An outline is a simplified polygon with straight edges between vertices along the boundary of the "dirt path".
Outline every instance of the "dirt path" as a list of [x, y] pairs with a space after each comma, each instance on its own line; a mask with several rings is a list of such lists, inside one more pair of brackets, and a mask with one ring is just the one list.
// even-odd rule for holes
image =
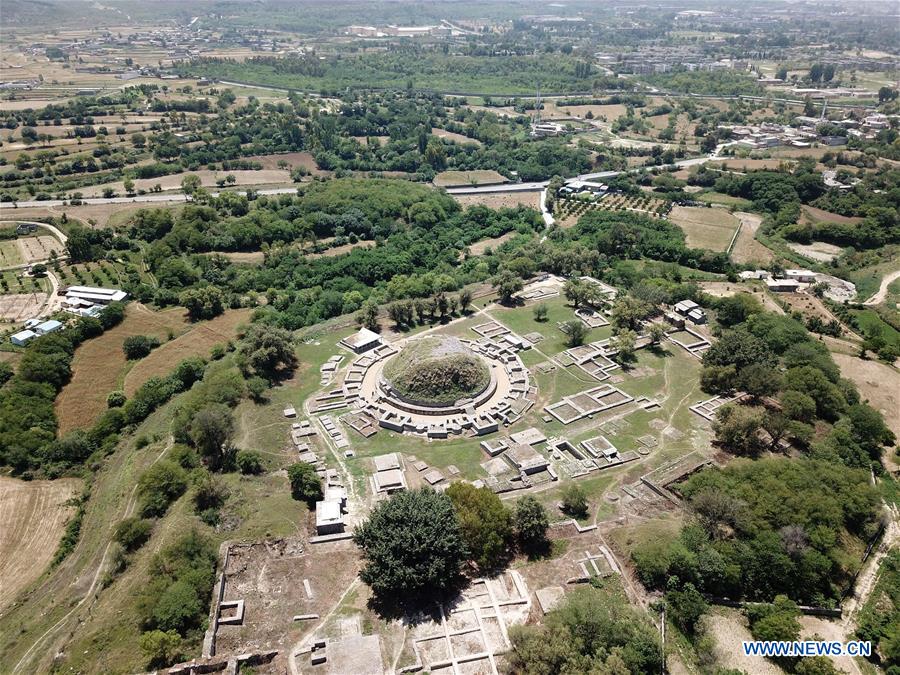
[[881, 563], [889, 551], [900, 543], [900, 510], [894, 505], [886, 505], [888, 521], [881, 542], [877, 549], [872, 553], [864, 569], [860, 574], [855, 585], [853, 595], [846, 600], [843, 607], [843, 618], [841, 623], [845, 636], [849, 636], [855, 628], [857, 611], [864, 605], [876, 582]]
[[[52, 645], [46, 647], [46, 641], [59, 635], [86, 603], [88, 612], [98, 599], [101, 590], [99, 586], [102, 575], [106, 568], [113, 542], [111, 539], [101, 551], [97, 550], [93, 555], [93, 560], [86, 565], [77, 576], [81, 578], [93, 571], [90, 584], [78, 602], [72, 597], [72, 608], [61, 618], [36, 639], [24, 653], [11, 671], [12, 674], [43, 671], [40, 667], [27, 668], [37, 658], [39, 662], [50, 654], [64, 650], [57, 642], [56, 648]], [[137, 503], [137, 483], [130, 492], [124, 507], [120, 520], [131, 516]], [[163, 450], [155, 457], [150, 466], [160, 461], [173, 445], [175, 439], [170, 436]], [[85, 542], [83, 534], [76, 548]], [[78, 579], [74, 579], [72, 585], [76, 584]], [[74, 557], [75, 551], [69, 557]]]
[[887, 275], [882, 279], [879, 290], [862, 304], [869, 306], [881, 304], [885, 301], [889, 285], [899, 278], [900, 280], [900, 269]]

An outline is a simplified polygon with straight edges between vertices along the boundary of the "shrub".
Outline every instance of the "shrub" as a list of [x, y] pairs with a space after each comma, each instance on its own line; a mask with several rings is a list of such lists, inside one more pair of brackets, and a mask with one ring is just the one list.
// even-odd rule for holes
[[292, 497], [297, 500], [306, 502], [310, 506], [317, 501], [321, 500], [323, 495], [321, 481], [315, 469], [311, 464], [305, 463], [295, 463], [288, 467], [288, 476], [290, 483]]
[[247, 475], [256, 475], [262, 473], [263, 469], [262, 458], [257, 452], [246, 450], [242, 450], [237, 453], [236, 460], [236, 465], [240, 473]]
[[149, 537], [152, 530], [153, 524], [151, 520], [138, 517], [130, 517], [121, 521], [114, 534], [114, 539], [127, 551], [131, 551], [135, 550], [144, 544]]
[[139, 359], [145, 357], [154, 349], [160, 345], [160, 340], [154, 336], [138, 335], [134, 335], [126, 338], [123, 342], [123, 352], [128, 360]]
[[126, 403], [127, 399], [123, 391], [111, 391], [107, 396], [107, 404], [108, 408], [121, 408]]
[[138, 482], [138, 493], [140, 500], [140, 513], [146, 517], [158, 517], [164, 514], [170, 504], [183, 494], [187, 487], [187, 478], [185, 470], [179, 465], [167, 460], [162, 460], [145, 471]]
[[578, 518], [586, 517], [588, 513], [588, 505], [586, 496], [583, 489], [578, 484], [571, 484], [565, 488], [562, 494], [562, 510], [569, 515]]

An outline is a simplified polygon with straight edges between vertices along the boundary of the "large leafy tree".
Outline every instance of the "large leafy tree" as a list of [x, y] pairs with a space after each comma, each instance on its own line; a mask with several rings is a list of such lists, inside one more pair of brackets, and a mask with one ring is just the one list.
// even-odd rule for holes
[[495, 569], [506, 559], [513, 535], [512, 516], [508, 509], [503, 505], [496, 493], [488, 488], [477, 488], [468, 483], [455, 482], [445, 491], [453, 504], [470, 557], [476, 562], [481, 569]]
[[271, 326], [253, 325], [244, 336], [239, 347], [239, 353], [246, 358], [246, 362], [250, 369], [258, 375], [272, 379], [283, 373], [292, 371], [297, 366], [297, 359], [294, 349], [293, 340], [289, 331]]
[[365, 562], [359, 577], [369, 585], [382, 601], [406, 605], [444, 596], [458, 585], [461, 575], [461, 568], [466, 558], [466, 551], [460, 526], [450, 497], [428, 489], [399, 492], [375, 507], [367, 520], [355, 530], [354, 539], [360, 548]]

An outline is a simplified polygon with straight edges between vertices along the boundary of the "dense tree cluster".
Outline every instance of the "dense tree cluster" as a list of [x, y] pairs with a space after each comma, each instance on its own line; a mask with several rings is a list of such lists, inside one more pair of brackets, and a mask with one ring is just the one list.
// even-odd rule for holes
[[844, 536], [864, 542], [877, 530], [877, 500], [874, 490], [868, 486], [867, 473], [824, 461], [772, 458], [732, 463], [724, 469], [707, 469], [690, 478], [681, 488], [696, 523], [684, 528], [677, 540], [648, 542], [632, 553], [642, 582], [650, 588], [665, 588], [670, 577], [677, 577], [680, 584], [693, 584], [699, 591], [717, 596], [768, 601], [780, 593], [801, 602], [822, 605], [834, 604], [855, 570], [846, 553]]
[[660, 671], [661, 663], [658, 633], [646, 617], [628, 603], [625, 598], [586, 586], [568, 593], [561, 606], [546, 616], [543, 626], [516, 626], [510, 629], [510, 639], [513, 647], [509, 657], [512, 671], [531, 674], [607, 672], [612, 673], [651, 673]]

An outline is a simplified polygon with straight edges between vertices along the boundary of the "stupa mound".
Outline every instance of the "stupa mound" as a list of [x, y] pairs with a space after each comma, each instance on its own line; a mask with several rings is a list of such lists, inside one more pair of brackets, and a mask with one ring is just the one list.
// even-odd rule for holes
[[490, 382], [490, 369], [483, 359], [472, 351], [457, 338], [446, 336], [431, 336], [423, 338], [411, 340], [402, 351], [387, 362], [384, 368], [383, 376], [392, 389], [403, 399], [409, 402], [430, 406], [447, 406], [463, 399], [472, 398], [485, 390]]

